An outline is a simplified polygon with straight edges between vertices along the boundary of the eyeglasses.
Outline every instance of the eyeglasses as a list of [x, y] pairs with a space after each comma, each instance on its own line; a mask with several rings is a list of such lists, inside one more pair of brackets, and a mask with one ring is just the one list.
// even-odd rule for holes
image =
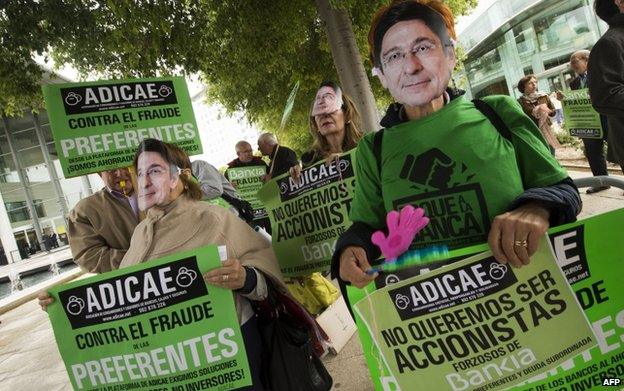
[[[396, 69], [403, 65], [407, 55], [412, 55], [417, 57], [421, 61], [430, 59], [436, 54], [436, 50], [440, 45], [430, 41], [416, 43], [413, 47], [406, 52], [398, 49], [393, 50], [385, 54], [381, 60], [385, 69]], [[452, 44], [448, 43], [449, 44], [443, 44], [442, 47], [452, 47]]]
[[145, 171], [139, 171], [137, 174], [137, 178], [140, 180], [145, 180], [146, 177], [149, 177], [151, 181], [152, 180], [159, 178], [165, 173], [168, 172], [162, 167], [158, 166], [154, 166]]

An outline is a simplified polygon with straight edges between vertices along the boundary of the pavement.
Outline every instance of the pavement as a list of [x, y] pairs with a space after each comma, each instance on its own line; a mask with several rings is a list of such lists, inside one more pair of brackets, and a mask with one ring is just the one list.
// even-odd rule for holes
[[[33, 296], [20, 305], [12, 307], [6, 303], [0, 306], [0, 376], [1, 389], [22, 391], [41, 390], [71, 390], [69, 379], [57, 348], [47, 314], [41, 310]], [[360, 343], [356, 333], [338, 355], [328, 355], [323, 360], [334, 380], [334, 390], [373, 390]], [[580, 189], [584, 206], [580, 218], [624, 207], [623, 189], [612, 188], [608, 190], [590, 195], [585, 194], [585, 189]], [[569, 172], [573, 178], [588, 177], [591, 173], [581, 172]], [[47, 289], [42, 285], [34, 288], [30, 295], [36, 295], [37, 290]], [[45, 284], [57, 283], [57, 280]], [[620, 174], [617, 178], [624, 179]], [[57, 278], [63, 278], [63, 274]]]

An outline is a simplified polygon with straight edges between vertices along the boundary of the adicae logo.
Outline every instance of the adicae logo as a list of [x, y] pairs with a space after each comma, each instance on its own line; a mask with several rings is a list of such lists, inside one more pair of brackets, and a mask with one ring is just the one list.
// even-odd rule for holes
[[197, 278], [197, 273], [193, 270], [185, 268], [187, 267], [184, 267], [180, 268], [176, 277], [176, 282], [178, 286], [183, 287], [187, 287], [191, 285], [193, 281]]
[[280, 185], [280, 193], [283, 194], [287, 193], [287, 192], [289, 188], [288, 184], [286, 182], [282, 182]]
[[348, 168], [350, 164], [349, 161], [342, 159], [341, 159], [338, 164], [338, 167], [340, 171], [344, 171]]
[[84, 300], [78, 297], [74, 296], [70, 296], [68, 300], [68, 302], [66, 306], [67, 312], [68, 312], [73, 315], [78, 315], [81, 313], [85, 306]]
[[402, 310], [406, 309], [409, 305], [410, 304], [410, 300], [408, 296], [401, 294], [399, 294], [395, 296], [395, 304], [398, 309]]
[[158, 91], [158, 94], [162, 97], [166, 97], [170, 95], [173, 91], [171, 88], [165, 85], [161, 85], [161, 86]]
[[506, 265], [500, 264], [497, 262], [491, 264], [489, 274], [492, 279], [497, 280], [503, 279], [508, 269]]
[[66, 96], [65, 98], [65, 102], [67, 105], [74, 106], [78, 104], [83, 100], [82, 96], [74, 92], [69, 92]]

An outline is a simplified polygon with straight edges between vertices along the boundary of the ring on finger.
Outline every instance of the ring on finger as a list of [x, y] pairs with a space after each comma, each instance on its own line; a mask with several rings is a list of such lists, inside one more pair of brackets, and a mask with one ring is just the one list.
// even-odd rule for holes
[[525, 238], [525, 240], [516, 240], [514, 241], [514, 245], [518, 247], [528, 247], [528, 242]]
[[225, 282], [229, 280], [229, 276], [228, 274], [224, 274], [223, 276], [222, 274], [222, 281]]

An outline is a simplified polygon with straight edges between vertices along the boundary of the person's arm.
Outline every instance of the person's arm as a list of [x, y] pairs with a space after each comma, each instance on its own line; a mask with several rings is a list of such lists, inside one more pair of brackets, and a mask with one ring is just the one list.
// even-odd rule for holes
[[[278, 264], [270, 244], [262, 237], [241, 220], [230, 213], [221, 213], [219, 217], [220, 222], [217, 229], [221, 231], [222, 242], [226, 245], [228, 260], [220, 267], [204, 275], [212, 284], [234, 290], [249, 299], [259, 301], [265, 299], [268, 293], [266, 278], [281, 279], [281, 275]], [[229, 275], [225, 281], [222, 276]]]
[[299, 162], [297, 158], [296, 154], [293, 150], [289, 148], [285, 148], [287, 153], [285, 159], [285, 164], [286, 164], [288, 168], [299, 165]]
[[587, 81], [590, 92], [592, 104], [596, 111], [607, 116], [615, 116], [624, 117], [624, 44], [616, 42], [611, 39], [600, 39], [592, 49], [588, 65], [588, 72]]
[[332, 259], [331, 270], [333, 278], [338, 278], [341, 283], [352, 283], [360, 288], [366, 285], [376, 277], [376, 275], [370, 276], [364, 273], [379, 256], [381, 251], [371, 242], [371, 234], [376, 230], [384, 226], [385, 210], [382, 197], [380, 172], [372, 148], [373, 137], [369, 136], [359, 141], [355, 157], [356, 187], [349, 215], [352, 225], [338, 240]]
[[519, 98], [517, 100], [521, 107], [523, 111], [529, 118], [533, 118], [533, 113], [532, 115], [533, 110], [533, 106], [527, 101], [525, 99]]
[[200, 185], [200, 188], [205, 198], [212, 199], [220, 197], [223, 193], [223, 188], [221, 180], [221, 175], [217, 169], [208, 163], [203, 161], [198, 161], [194, 163], [193, 175], [197, 178]]
[[509, 262], [516, 267], [529, 263], [529, 258], [536, 250], [540, 239], [550, 226], [574, 221], [581, 208], [580, 196], [573, 182], [548, 149], [546, 143], [533, 121], [521, 112], [515, 101], [510, 98], [493, 98], [490, 102], [512, 132], [512, 141], [519, 171], [525, 191], [510, 204], [508, 211], [495, 217], [489, 233], [488, 242], [496, 259], [502, 262]]
[[547, 105], [550, 110], [549, 116], [553, 117], [554, 115], [555, 117], [556, 111], [554, 105], [549, 95], [546, 96], [547, 100]]
[[89, 218], [84, 212], [75, 209], [70, 212], [68, 220], [68, 235], [70, 247], [74, 261], [78, 265], [87, 272], [102, 273], [118, 269], [120, 262], [128, 249], [118, 249], [110, 247], [103, 237], [99, 235]]

